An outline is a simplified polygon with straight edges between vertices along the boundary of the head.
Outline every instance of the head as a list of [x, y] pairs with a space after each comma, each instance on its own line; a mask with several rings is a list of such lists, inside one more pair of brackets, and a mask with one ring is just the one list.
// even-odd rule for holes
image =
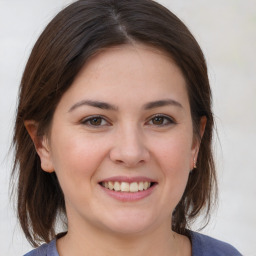
[[[212, 196], [216, 183], [215, 171], [211, 148], [213, 124], [213, 118], [211, 108], [211, 93], [208, 78], [206, 65], [203, 54], [197, 42], [183, 23], [173, 14], [168, 10], [155, 2], [150, 0], [133, 0], [129, 1], [115, 0], [81, 0], [72, 4], [62, 11], [51, 21], [37, 41], [32, 51], [21, 81], [19, 102], [15, 127], [14, 142], [16, 157], [13, 171], [18, 173], [18, 213], [21, 225], [29, 241], [35, 245], [40, 241], [49, 241], [55, 234], [56, 217], [60, 214], [66, 214], [64, 196], [55, 172], [50, 170], [46, 171], [42, 169], [40, 158], [36, 151], [38, 141], [44, 136], [50, 137], [53, 118], [58, 105], [84, 68], [99, 55], [115, 47], [143, 45], [161, 52], [173, 61], [184, 78], [189, 104], [193, 129], [193, 135], [199, 146], [196, 153], [197, 161], [197, 168], [190, 173], [183, 195], [172, 214], [172, 229], [178, 233], [185, 234], [190, 222], [194, 220], [203, 209], [208, 216], [212, 202]], [[28, 132], [34, 129], [38, 140], [32, 140]], [[202, 120], [207, 120], [202, 133], [201, 124]]]

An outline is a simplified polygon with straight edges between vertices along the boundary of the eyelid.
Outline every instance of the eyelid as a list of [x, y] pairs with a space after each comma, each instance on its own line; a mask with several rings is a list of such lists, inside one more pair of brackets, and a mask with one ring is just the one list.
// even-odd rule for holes
[[[79, 123], [80, 123], [89, 127], [95, 128], [99, 128], [112, 125], [108, 118], [102, 115], [91, 115], [86, 117], [85, 117], [81, 119]], [[177, 124], [176, 120], [172, 117], [168, 115], [164, 114], [154, 114], [147, 119], [146, 124], [147, 125], [151, 125], [159, 127], [162, 127], [174, 124]], [[160, 125], [154, 124], [149, 124], [150, 121], [153, 121], [151, 120], [157, 117], [159, 117], [163, 118], [169, 122], [166, 124], [158, 124]], [[106, 122], [106, 124], [94, 125], [90, 124], [89, 121], [95, 119], [93, 118], [97, 118], [101, 119]]]
[[164, 114], [154, 114], [156, 115], [152, 115], [151, 118], [150, 116], [146, 122], [147, 125], [151, 120], [152, 122], [152, 119], [156, 117], [160, 117], [164, 118], [168, 120], [168, 124], [156, 125], [152, 124], [152, 125], [161, 127], [162, 126], [166, 126], [174, 124], [177, 124], [176, 120], [172, 117], [168, 115]]
[[[110, 121], [104, 116], [100, 115], [91, 115], [86, 117], [82, 119], [81, 119], [80, 123], [83, 125], [85, 125], [89, 127], [98, 128], [99, 128], [111, 125]], [[95, 125], [89, 124], [89, 121], [95, 119], [93, 118], [97, 118], [101, 119], [107, 123], [108, 124], [101, 125], [97, 125], [99, 126]]]

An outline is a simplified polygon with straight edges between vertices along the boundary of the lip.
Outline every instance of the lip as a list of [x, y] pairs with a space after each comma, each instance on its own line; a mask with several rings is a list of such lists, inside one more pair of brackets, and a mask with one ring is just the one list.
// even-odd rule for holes
[[[156, 181], [147, 177], [140, 176], [136, 177], [116, 176], [102, 180], [102, 181], [98, 183], [103, 192], [107, 194], [109, 196], [119, 201], [123, 202], [127, 202], [138, 201], [143, 199], [151, 195], [154, 190], [155, 190], [157, 183]], [[122, 192], [118, 191], [110, 190], [99, 184], [102, 182], [110, 182], [108, 181], [128, 182], [128, 183], [145, 181], [153, 183], [151, 187], [146, 190], [135, 192]]]

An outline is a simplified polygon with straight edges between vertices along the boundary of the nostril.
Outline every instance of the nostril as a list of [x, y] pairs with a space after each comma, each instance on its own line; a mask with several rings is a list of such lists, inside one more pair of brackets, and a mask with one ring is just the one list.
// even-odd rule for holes
[[142, 160], [136, 161], [136, 160], [134, 161], [130, 159], [130, 160], [123, 161], [123, 160], [116, 159], [114, 162], [119, 165], [122, 165], [127, 167], [131, 167], [131, 168], [139, 166], [144, 164], [147, 161]]
[[114, 161], [118, 164], [122, 164], [125, 163], [121, 160], [116, 160]]

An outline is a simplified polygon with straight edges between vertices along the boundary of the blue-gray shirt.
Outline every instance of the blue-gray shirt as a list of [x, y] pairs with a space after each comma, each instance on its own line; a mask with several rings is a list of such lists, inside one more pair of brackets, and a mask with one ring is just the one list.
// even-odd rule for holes
[[[242, 254], [237, 251], [234, 247], [228, 244], [205, 235], [200, 234], [195, 232], [191, 232], [192, 254], [192, 256], [241, 256]], [[56, 246], [56, 238], [49, 243], [48, 244], [44, 244], [41, 246], [24, 255], [25, 256], [59, 256]]]

